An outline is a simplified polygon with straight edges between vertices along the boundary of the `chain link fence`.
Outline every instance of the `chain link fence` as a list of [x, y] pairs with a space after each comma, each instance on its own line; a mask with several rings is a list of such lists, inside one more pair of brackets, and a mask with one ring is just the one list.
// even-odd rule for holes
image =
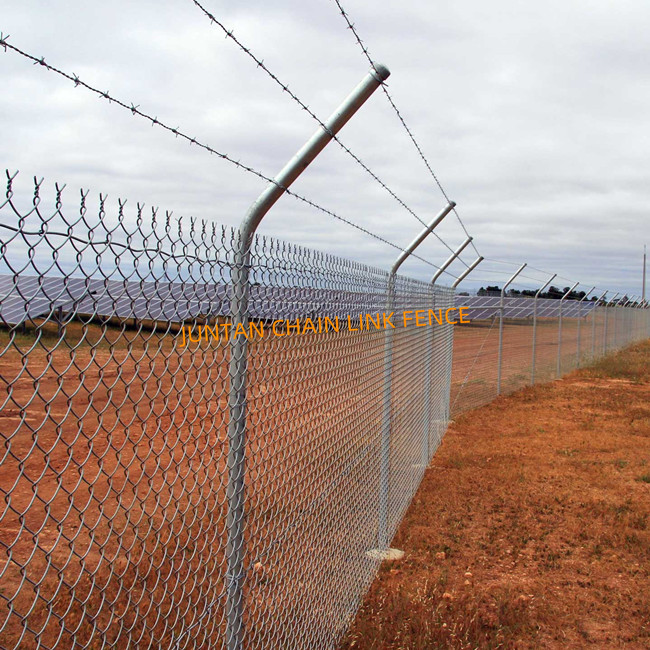
[[[619, 304], [606, 306], [600, 301], [586, 302], [566, 301], [560, 310], [559, 300], [538, 298], [535, 310], [535, 298], [519, 297], [508, 299], [501, 311], [496, 298], [491, 305], [473, 309], [471, 325], [456, 328], [454, 336], [453, 369], [451, 392], [452, 416], [491, 402], [500, 394], [506, 394], [535, 383], [550, 381], [630, 344], [650, 337], [650, 311], [637, 304], [625, 307]], [[500, 392], [498, 384], [498, 365], [500, 344], [502, 360]], [[501, 344], [499, 340], [499, 323], [503, 319], [503, 334]]]
[[[244, 447], [233, 449], [228, 427], [240, 404], [233, 404], [230, 324], [231, 278], [236, 232], [147, 210], [82, 195], [79, 207], [64, 209], [62, 187], [48, 203], [37, 182], [34, 197], [15, 196], [12, 180], [1, 208], [0, 345], [2, 468], [0, 635], [2, 648], [110, 648], [331, 647], [345, 631], [445, 430], [448, 416], [447, 376], [451, 367], [452, 325], [400, 327], [402, 311], [453, 306], [453, 291], [389, 274], [367, 266], [260, 237], [253, 242], [249, 280]], [[391, 306], [396, 330], [382, 328], [387, 305]], [[232, 463], [239, 453], [245, 465]]]
[[[0, 640], [2, 648], [333, 648], [346, 630], [447, 427], [449, 416], [495, 398], [499, 317], [504, 317], [502, 393], [531, 383], [531, 320], [504, 312], [474, 315], [471, 325], [419, 324], [415, 311], [429, 316], [454, 306], [454, 291], [264, 237], [254, 239], [248, 271], [248, 320], [241, 326], [246, 348], [236, 347], [230, 313], [236, 231], [193, 220], [180, 221], [169, 214], [81, 194], [79, 205], [64, 209], [63, 188], [43, 199], [39, 181], [31, 198], [15, 195], [12, 177], [0, 210], [0, 435], [2, 439], [0, 537]], [[552, 377], [559, 357], [561, 373], [648, 334], [648, 311], [597, 307], [577, 319], [567, 310], [558, 357], [558, 318], [542, 316], [536, 322], [537, 381]], [[392, 312], [393, 329], [383, 320]], [[404, 327], [404, 312], [414, 317]]]

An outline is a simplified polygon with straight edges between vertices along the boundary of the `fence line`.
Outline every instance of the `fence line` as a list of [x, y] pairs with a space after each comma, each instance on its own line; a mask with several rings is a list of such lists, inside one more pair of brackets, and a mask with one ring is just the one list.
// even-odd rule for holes
[[[650, 336], [650, 311], [638, 301], [627, 307], [603, 303], [602, 297], [596, 301], [566, 301], [562, 309], [560, 300], [549, 299], [511, 298], [503, 317], [490, 306], [473, 310], [472, 325], [455, 329], [454, 350], [454, 373], [451, 390], [453, 404], [452, 416], [491, 402], [500, 394], [506, 394], [526, 386], [559, 378], [567, 373], [596, 361], [607, 354]], [[496, 321], [502, 322], [504, 330], [502, 345], [493, 333]], [[498, 355], [503, 357], [501, 390], [499, 392], [499, 372]]]
[[[239, 230], [191, 220], [172, 225], [169, 212], [160, 220], [155, 208], [146, 226], [141, 204], [130, 218], [124, 200], [113, 215], [101, 194], [97, 218], [88, 215], [85, 192], [73, 218], [64, 207], [63, 188], [57, 185], [54, 211], [46, 215], [36, 178], [33, 205], [21, 212], [13, 199], [12, 174], [0, 210], [0, 406], [2, 449], [0, 484], [5, 506], [0, 512], [1, 648], [107, 647], [224, 648], [333, 648], [344, 634], [380, 563], [396, 551], [388, 546], [453, 416], [534, 381], [551, 379], [649, 334], [650, 310], [636, 301], [570, 301], [571, 289], [559, 300], [521, 299], [506, 297], [505, 290], [526, 265], [508, 280], [497, 300], [455, 297], [455, 287], [485, 259], [481, 256], [469, 266], [459, 255], [467, 245], [477, 248], [384, 83], [388, 71], [374, 62], [340, 1], [334, 1], [372, 69], [371, 73], [448, 203], [440, 218], [453, 209], [467, 238], [455, 251], [433, 231], [435, 220], [405, 249], [288, 189], [296, 175], [290, 168], [310, 163], [304, 149], [273, 179], [119, 99], [14, 46], [0, 33], [0, 46], [265, 181], [270, 204], [284, 192], [401, 252], [391, 272], [250, 234], [245, 220]], [[305, 147], [333, 139], [423, 226], [425, 222], [336, 137], [339, 110], [325, 124], [272, 71], [199, 3], [191, 1], [322, 127]], [[415, 247], [432, 233], [453, 253], [441, 268], [414, 253]], [[396, 274], [408, 254], [439, 270], [429, 284]], [[455, 259], [467, 267], [449, 289], [434, 282]], [[451, 324], [444, 316], [466, 304], [472, 316], [471, 324]]]
[[[148, 224], [139, 205], [134, 226], [123, 203], [114, 215], [102, 201], [100, 214], [69, 217], [59, 191], [54, 212], [46, 215], [40, 201], [21, 212], [14, 201], [3, 203], [0, 214], [11, 229], [3, 231], [0, 264], [0, 358], [4, 454], [0, 483], [6, 506], [0, 516], [1, 569], [3, 585], [0, 635], [7, 648], [101, 645], [120, 647], [222, 647], [228, 618], [226, 508], [231, 476], [228, 463], [230, 341], [211, 335], [228, 325], [237, 233], [227, 228], [212, 230], [203, 224], [173, 225], [163, 219]], [[445, 429], [445, 392], [439, 389], [451, 355], [451, 324], [431, 343], [428, 328], [398, 328], [392, 338], [392, 377], [388, 457], [379, 440], [386, 393], [383, 385], [384, 331], [372, 326], [350, 332], [345, 320], [385, 312], [389, 275], [384, 271], [258, 236], [251, 246], [249, 318], [265, 332], [249, 339], [243, 558], [242, 644], [246, 647], [329, 647], [341, 637], [381, 560], [372, 553], [381, 537], [391, 538]], [[429, 308], [432, 296], [441, 310], [453, 306], [453, 291], [397, 275], [391, 282], [394, 311]], [[297, 335], [286, 322], [270, 329], [273, 320], [340, 321], [342, 330]], [[192, 338], [204, 340], [184, 347], [181, 325], [192, 325]], [[379, 485], [380, 465], [389, 462], [386, 486]], [[435, 389], [425, 396], [422, 388], [427, 374]]]
[[[0, 408], [2, 448], [0, 483], [4, 506], [0, 514], [1, 639], [3, 648], [104, 647], [224, 648], [233, 604], [242, 612], [236, 645], [248, 648], [333, 648], [345, 632], [447, 428], [449, 417], [496, 398], [498, 340], [495, 319], [502, 320], [502, 393], [532, 382], [532, 342], [536, 341], [536, 381], [553, 378], [559, 352], [558, 300], [454, 296], [454, 290], [264, 237], [252, 240], [249, 279], [245, 466], [240, 477], [229, 462], [231, 317], [237, 232], [193, 220], [171, 224], [170, 216], [145, 218], [142, 204], [130, 214], [124, 201], [113, 212], [102, 198], [97, 216], [89, 214], [85, 192], [78, 209], [67, 211], [59, 186], [51, 213], [46, 211], [37, 187], [37, 198], [21, 211], [10, 190], [0, 213], [0, 347]], [[648, 334], [650, 310], [567, 300], [562, 308], [561, 373]], [[241, 575], [228, 575], [227, 511], [234, 478], [245, 481], [242, 521]], [[399, 326], [404, 311], [446, 310], [466, 304], [470, 325]], [[242, 582], [241, 601], [228, 600], [228, 583], [236, 579]], [[396, 330], [382, 328], [381, 315], [389, 308]], [[297, 333], [295, 319], [314, 328]]]

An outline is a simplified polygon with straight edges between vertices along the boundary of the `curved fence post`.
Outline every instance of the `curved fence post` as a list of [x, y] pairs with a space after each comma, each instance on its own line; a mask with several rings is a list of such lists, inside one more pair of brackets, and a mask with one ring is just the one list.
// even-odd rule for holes
[[533, 314], [533, 326], [532, 349], [531, 381], [531, 385], [534, 385], [535, 381], [536, 348], [537, 315], [537, 310], [538, 298], [545, 288], [548, 287], [558, 274], [554, 273], [540, 289], [536, 293], [534, 297]]
[[[380, 460], [380, 482], [379, 505], [378, 538], [378, 548], [371, 552], [379, 559], [385, 559], [390, 556], [391, 549], [388, 548], [388, 520], [390, 465], [392, 394], [392, 345], [393, 333], [392, 328], [385, 328], [384, 333], [384, 365], [382, 421]], [[443, 209], [400, 254], [390, 270], [387, 291], [386, 312], [390, 313], [394, 310], [396, 274], [403, 263], [456, 205], [452, 200]]]
[[621, 292], [617, 292], [609, 302], [606, 301], [604, 307], [605, 307], [604, 328], [603, 354], [607, 355], [608, 349], [608, 328], [609, 310], [609, 306], [612, 302]]
[[[433, 428], [432, 423], [433, 419], [431, 409], [431, 392], [433, 385], [433, 357], [437, 340], [436, 331], [436, 327], [432, 326], [427, 345], [427, 351], [428, 367], [425, 382], [425, 394], [427, 397], [427, 429], [429, 433], [427, 437], [426, 449], [423, 448], [423, 457], [426, 457], [427, 464], [431, 456], [431, 436]], [[461, 254], [472, 241], [472, 237], [468, 236], [461, 244], [447, 259], [433, 276], [430, 284], [432, 295], [432, 309], [435, 309], [435, 283], [442, 274]], [[445, 402], [445, 408], [443, 412], [438, 414], [435, 427], [436, 435], [439, 443], [441, 436], [439, 432], [441, 425], [441, 418], [448, 422], [449, 416], [449, 402], [450, 394], [447, 394]], [[450, 393], [451, 386], [449, 384], [445, 387], [448, 388]]]
[[[226, 493], [228, 509], [227, 514], [226, 581], [227, 607], [226, 650], [241, 650], [243, 643], [243, 612], [245, 493], [246, 408], [247, 404], [247, 341], [245, 336], [233, 336], [230, 342], [228, 452], [227, 458], [228, 478]], [[240, 226], [231, 275], [232, 291], [230, 311], [232, 332], [240, 326], [247, 327], [249, 290], [250, 250], [254, 233], [267, 212], [282, 195], [390, 74], [385, 66], [375, 65], [339, 107], [294, 156], [254, 202]]]
[[501, 290], [499, 313], [499, 329], [498, 352], [497, 379], [497, 395], [501, 395], [502, 360], [503, 336], [503, 324], [504, 304], [505, 290], [524, 269], [527, 265], [527, 263], [523, 263], [504, 285]]
[[573, 291], [579, 284], [577, 281], [562, 297], [560, 300], [559, 309], [558, 334], [557, 366], [556, 372], [556, 376], [558, 379], [561, 375], [561, 356], [562, 334], [562, 318], [563, 314], [562, 310], [564, 301]]
[[581, 304], [591, 293], [595, 289], [595, 285], [587, 292], [579, 302], [578, 316], [577, 329], [577, 357], [576, 362], [577, 368], [580, 368], [581, 356], [581, 323], [582, 317]]
[[596, 322], [596, 316], [598, 312], [598, 308], [601, 302], [605, 297], [608, 291], [604, 291], [598, 299], [594, 308], [592, 312], [592, 338], [591, 361], [595, 361], [596, 356], [595, 349]]

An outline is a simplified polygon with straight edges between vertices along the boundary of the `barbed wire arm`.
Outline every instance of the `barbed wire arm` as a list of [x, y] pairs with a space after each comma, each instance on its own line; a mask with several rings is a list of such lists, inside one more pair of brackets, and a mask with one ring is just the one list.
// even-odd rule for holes
[[454, 260], [458, 258], [462, 252], [471, 242], [473, 238], [469, 235], [462, 243], [443, 264], [434, 275], [431, 280], [431, 284], [435, 284], [436, 281], [448, 267], [452, 264]]
[[461, 282], [484, 260], [484, 257], [480, 256], [463, 272], [455, 280], [451, 286], [455, 290]]
[[[247, 419], [247, 380], [248, 354], [246, 337], [236, 336], [230, 342], [228, 448], [227, 464], [229, 477], [226, 491], [228, 506], [226, 527], [228, 532], [227, 551], [227, 624], [226, 645], [229, 650], [241, 650], [243, 642], [243, 610], [244, 548], [245, 458]], [[246, 330], [248, 322], [250, 252], [252, 237], [264, 217], [286, 190], [301, 174], [390, 74], [386, 66], [374, 66], [322, 127], [298, 151], [252, 205], [240, 226], [235, 249], [234, 265], [232, 269], [231, 326], [235, 332], [240, 328]]]

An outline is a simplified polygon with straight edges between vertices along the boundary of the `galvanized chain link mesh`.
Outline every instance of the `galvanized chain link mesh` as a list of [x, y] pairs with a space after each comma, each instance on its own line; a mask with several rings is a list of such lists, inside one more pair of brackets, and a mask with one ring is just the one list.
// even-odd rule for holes
[[[228, 428], [232, 411], [231, 344], [227, 337], [236, 233], [230, 229], [174, 216], [82, 193], [78, 207], [64, 207], [63, 187], [48, 197], [38, 181], [32, 198], [17, 191], [10, 177], [5, 201], [0, 206], [0, 391], [2, 452], [0, 532], [0, 637], [2, 648], [222, 648], [228, 639], [245, 647], [330, 648], [344, 633], [447, 426], [453, 325], [401, 327], [402, 311], [452, 307], [454, 292], [341, 259], [259, 236], [252, 242], [248, 313], [251, 327], [246, 359], [245, 465], [233, 467]], [[390, 304], [396, 330], [378, 328], [364, 319], [364, 331], [357, 331], [359, 314], [381, 315]], [[327, 318], [341, 329], [300, 334], [287, 326], [309, 317], [319, 330]], [[232, 481], [243, 476], [242, 492], [233, 494]], [[242, 557], [241, 575], [233, 575], [237, 553]], [[231, 509], [239, 497], [244, 509]]]

